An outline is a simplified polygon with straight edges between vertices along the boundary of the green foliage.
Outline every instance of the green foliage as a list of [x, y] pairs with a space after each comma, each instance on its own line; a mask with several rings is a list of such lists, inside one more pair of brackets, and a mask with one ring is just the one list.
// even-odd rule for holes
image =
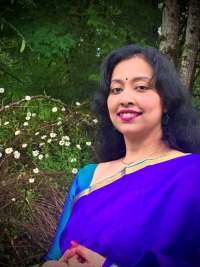
[[1, 86], [7, 88], [10, 93], [6, 96], [8, 102], [22, 98], [26, 95], [44, 94], [49, 95], [55, 98], [62, 99], [67, 103], [71, 104], [74, 100], [79, 99], [83, 101], [90, 100], [99, 86], [99, 73], [100, 65], [104, 57], [112, 50], [130, 43], [135, 43], [156, 47], [158, 34], [156, 29], [161, 25], [161, 11], [153, 6], [153, 2], [143, 0], [132, 1], [128, 0], [122, 1], [105, 0], [91, 1], [64, 1], [58, 0], [42, 1], [36, 0], [32, 1], [24, 0], [16, 1], [11, 5], [10, 0], [3, 0], [0, 10], [0, 21], [2, 29], [0, 32], [0, 59], [2, 63], [0, 68]]
[[32, 52], [36, 53], [36, 56], [41, 55], [39, 56], [44, 56], [45, 58], [50, 59], [52, 58], [58, 60], [62, 60], [63, 57], [68, 58], [70, 54], [69, 53], [71, 48], [74, 48], [76, 43], [74, 39], [73, 38], [72, 34], [66, 33], [66, 29], [65, 29], [64, 25], [60, 24], [50, 23], [46, 23], [42, 25], [44, 26], [35, 30], [32, 34], [27, 36], [27, 42], [31, 44], [32, 50]]

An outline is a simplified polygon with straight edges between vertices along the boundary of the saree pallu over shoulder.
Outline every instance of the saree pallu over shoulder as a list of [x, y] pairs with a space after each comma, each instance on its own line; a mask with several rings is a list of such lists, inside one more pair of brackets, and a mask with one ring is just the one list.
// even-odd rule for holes
[[60, 259], [62, 255], [60, 250], [59, 241], [60, 236], [67, 223], [69, 219], [70, 215], [71, 204], [73, 200], [79, 193], [83, 191], [89, 186], [93, 176], [95, 170], [98, 164], [88, 164], [79, 171], [74, 180], [71, 186], [66, 199], [61, 217], [52, 245], [46, 257], [45, 258], [46, 261], [53, 260], [58, 260]]
[[153, 159], [148, 159], [141, 162], [135, 165], [130, 166], [123, 169], [121, 171], [114, 175], [91, 186], [84, 190], [74, 198], [74, 199], [71, 206], [71, 211], [69, 212], [72, 212], [75, 202], [80, 198], [88, 194], [115, 181], [123, 177], [124, 175], [132, 173], [136, 171], [138, 171], [147, 166], [153, 165], [167, 161], [173, 159], [177, 158], [181, 156], [190, 155], [188, 154], [180, 153], [178, 154], [173, 154], [157, 158]]
[[[75, 240], [81, 244], [105, 257], [113, 266], [158, 266], [162, 267], [189, 266], [194, 266], [198, 261], [200, 245], [200, 156], [192, 154], [181, 156], [173, 155], [151, 160], [147, 160], [141, 163], [124, 169], [117, 174], [84, 190], [77, 195], [72, 202], [73, 206], [72, 212], [66, 225], [60, 236], [59, 244], [62, 255], [71, 245], [71, 240]], [[154, 265], [150, 265], [149, 260], [144, 259], [152, 259]]]

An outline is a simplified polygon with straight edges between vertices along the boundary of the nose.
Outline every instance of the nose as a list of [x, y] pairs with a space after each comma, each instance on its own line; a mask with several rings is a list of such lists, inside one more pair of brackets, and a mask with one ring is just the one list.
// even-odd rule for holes
[[121, 100], [120, 98], [119, 104], [124, 105], [122, 106], [127, 106], [132, 105], [136, 102], [135, 101], [133, 94], [131, 93], [131, 89], [130, 91], [128, 90], [124, 90], [122, 94], [121, 95]]

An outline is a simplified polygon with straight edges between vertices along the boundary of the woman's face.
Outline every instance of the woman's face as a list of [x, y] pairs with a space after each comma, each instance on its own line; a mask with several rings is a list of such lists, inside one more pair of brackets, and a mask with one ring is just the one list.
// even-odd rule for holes
[[153, 70], [149, 64], [143, 59], [139, 57], [125, 60], [116, 65], [112, 74], [110, 88], [110, 93], [107, 100], [107, 104], [111, 120], [114, 126], [123, 134], [129, 136], [141, 137], [144, 136], [157, 135], [159, 132], [162, 133], [161, 121], [163, 113], [163, 104], [162, 100], [154, 88], [150, 88], [149, 82], [153, 74]]

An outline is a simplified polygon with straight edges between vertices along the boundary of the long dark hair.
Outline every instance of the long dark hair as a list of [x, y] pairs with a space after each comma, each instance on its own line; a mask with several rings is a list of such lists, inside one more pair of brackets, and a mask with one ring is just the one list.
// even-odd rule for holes
[[157, 91], [164, 103], [168, 108], [167, 114], [170, 117], [168, 125], [162, 125], [163, 135], [163, 140], [168, 147], [187, 153], [195, 153], [200, 154], [200, 120], [198, 116], [197, 110], [192, 102], [189, 91], [182, 83], [176, 70], [171, 62], [160, 52], [155, 49], [149, 48], [145, 49], [136, 45], [129, 45], [110, 53], [104, 60], [101, 67], [101, 86], [99, 92], [92, 102], [92, 106], [99, 120], [99, 130], [98, 135], [100, 147], [100, 156], [103, 161], [109, 161], [118, 159], [125, 156], [126, 149], [123, 135], [118, 131], [113, 129], [112, 123], [110, 119], [107, 104], [107, 100], [110, 90], [110, 83], [113, 70], [118, 63], [124, 60], [130, 59], [134, 57], [141, 57], [153, 68], [153, 80]]

